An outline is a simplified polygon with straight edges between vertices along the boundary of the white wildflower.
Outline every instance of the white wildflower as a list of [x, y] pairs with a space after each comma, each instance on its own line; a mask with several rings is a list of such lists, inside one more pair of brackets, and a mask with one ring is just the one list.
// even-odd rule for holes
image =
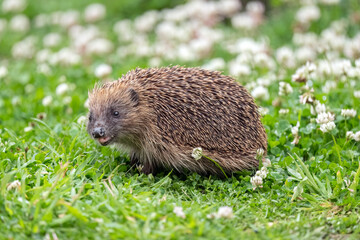
[[305, 5], [298, 10], [296, 14], [296, 20], [301, 23], [305, 24], [309, 24], [311, 22], [319, 19], [320, 17], [320, 8], [315, 5]]
[[29, 59], [32, 58], [35, 52], [34, 50], [35, 48], [35, 39], [32, 37], [28, 37], [23, 40], [14, 44], [12, 48], [12, 56], [15, 58], [25, 58]]
[[347, 131], [346, 134], [346, 138], [350, 140], [355, 138], [355, 134], [351, 131]]
[[341, 115], [345, 117], [355, 117], [357, 112], [356, 110], [352, 109], [342, 109], [341, 111]]
[[7, 189], [8, 191], [14, 189], [19, 189], [21, 186], [21, 182], [18, 180], [16, 180], [12, 182], [7, 185]]
[[72, 100], [72, 97], [71, 96], [67, 96], [63, 98], [63, 103], [66, 105], [70, 104]]
[[283, 65], [289, 68], [291, 68], [295, 67], [296, 64], [295, 57], [294, 53], [291, 48], [287, 47], [282, 47], [276, 50], [276, 60], [277, 60], [279, 64]]
[[203, 155], [202, 149], [201, 147], [197, 147], [193, 149], [192, 154], [191, 156], [196, 160], [202, 159], [201, 158]]
[[269, 109], [265, 107], [259, 107], [258, 112], [259, 110], [259, 113], [263, 116], [267, 115], [269, 113]]
[[263, 179], [265, 179], [267, 177], [268, 171], [266, 167], [262, 167], [261, 170], [257, 171], [255, 175], [255, 176], [259, 176]]
[[224, 69], [226, 64], [223, 58], [215, 58], [209, 61], [209, 62], [202, 66], [202, 68], [210, 70], [220, 70]]
[[63, 83], [59, 84], [56, 88], [56, 94], [59, 95], [63, 95], [67, 92], [69, 91], [69, 85], [66, 83]]
[[279, 112], [280, 115], [287, 115], [289, 113], [289, 109], [280, 109]]
[[104, 64], [99, 64], [101, 65], [97, 66], [94, 72], [95, 76], [102, 79], [103, 78], [104, 78], [110, 75], [112, 71], [112, 67], [110, 65]]
[[260, 187], [261, 189], [263, 182], [263, 181], [262, 177], [261, 177], [257, 175], [253, 176], [255, 177], [251, 177], [250, 182], [252, 185], [254, 190], [258, 187]]
[[28, 17], [26, 15], [20, 14], [21, 15], [17, 15], [12, 18], [9, 23], [10, 29], [17, 32], [25, 32], [29, 30], [30, 28], [30, 21]]
[[263, 165], [265, 168], [270, 167], [271, 167], [271, 163], [270, 159], [266, 158], [263, 158]]
[[360, 141], [360, 131], [359, 131], [355, 133], [353, 139], [358, 142]]
[[299, 128], [300, 124], [298, 121], [297, 124], [293, 127], [291, 129], [292, 134], [294, 135], [298, 135]]
[[12, 105], [15, 106], [20, 104], [21, 102], [21, 98], [18, 96], [14, 96], [11, 101]]
[[354, 97], [356, 98], [360, 98], [360, 91], [354, 91]]
[[173, 213], [175, 213], [177, 217], [184, 218], [186, 217], [185, 213], [183, 212], [183, 208], [181, 207], [175, 206], [173, 210]]
[[43, 43], [45, 47], [54, 47], [58, 45], [61, 41], [61, 35], [57, 33], [50, 33], [46, 35], [43, 39]]
[[11, 12], [19, 12], [23, 11], [26, 7], [26, 1], [24, 0], [4, 0], [2, 3], [2, 10], [4, 13]]
[[47, 76], [48, 76], [52, 73], [51, 69], [48, 64], [42, 63], [38, 65], [37, 68], [37, 72], [41, 73]]
[[360, 68], [360, 58], [356, 60], [355, 61], [355, 66], [358, 68]]
[[80, 125], [83, 125], [85, 122], [86, 124], [87, 118], [86, 116], [81, 116], [77, 119], [77, 123]]
[[249, 65], [242, 63], [238, 63], [234, 61], [233, 61], [229, 63], [229, 71], [231, 75], [238, 76], [247, 76], [251, 74], [251, 67], [250, 69]]
[[324, 113], [319, 113], [316, 119], [316, 122], [319, 124], [326, 124], [326, 123], [334, 121], [335, 117], [335, 115], [329, 112], [322, 112]]
[[32, 126], [28, 126], [24, 128], [24, 132], [29, 132], [33, 130], [33, 127]]
[[106, 14], [106, 9], [104, 5], [99, 3], [95, 3], [87, 6], [84, 13], [85, 21], [90, 23], [98, 21], [104, 18]]
[[268, 100], [269, 98], [269, 93], [268, 89], [262, 86], [258, 86], [254, 88], [251, 93], [252, 96], [257, 99]]
[[320, 126], [320, 130], [324, 133], [328, 132], [332, 130], [336, 127], [335, 123], [331, 121], [332, 122], [325, 123]]
[[96, 39], [92, 40], [87, 44], [86, 49], [86, 53], [92, 55], [90, 54], [101, 55], [110, 53], [113, 49], [113, 43], [107, 39], [101, 38]]
[[227, 206], [224, 206], [219, 208], [217, 214], [216, 213], [216, 218], [225, 218], [229, 219], [233, 218], [234, 215], [233, 212], [232, 208]]
[[4, 66], [0, 66], [0, 79], [6, 77], [8, 73], [8, 71], [6, 67]]
[[301, 82], [306, 82], [310, 76], [310, 74], [314, 72], [316, 69], [316, 65], [312, 63], [308, 62], [306, 62], [306, 64], [296, 70], [296, 73], [292, 75], [292, 81]]
[[89, 99], [86, 99], [85, 103], [84, 101], [84, 107], [88, 109], [89, 109]]
[[311, 111], [312, 109], [312, 114], [315, 114], [313, 115], [326, 112], [326, 108], [325, 104], [320, 103], [320, 101], [316, 100], [315, 99], [315, 104], [314, 102], [315, 107], [314, 109], [312, 105]]
[[53, 99], [52, 96], [47, 96], [43, 98], [42, 101], [43, 106], [48, 106], [52, 103]]
[[291, 94], [293, 91], [293, 89], [289, 83], [284, 82], [280, 82], [279, 85], [279, 95], [281, 96], [285, 96]]

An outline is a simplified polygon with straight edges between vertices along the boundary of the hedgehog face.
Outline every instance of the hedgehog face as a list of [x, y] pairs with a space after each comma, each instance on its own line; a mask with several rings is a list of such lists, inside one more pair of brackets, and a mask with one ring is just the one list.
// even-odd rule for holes
[[89, 96], [89, 120], [87, 126], [87, 130], [90, 136], [96, 140], [102, 145], [105, 146], [113, 143], [122, 142], [122, 140], [127, 138], [130, 133], [128, 131], [132, 123], [131, 118], [131, 113], [137, 108], [138, 102], [137, 93], [132, 89], [125, 91], [114, 91], [110, 88], [104, 88], [100, 89], [95, 89]]

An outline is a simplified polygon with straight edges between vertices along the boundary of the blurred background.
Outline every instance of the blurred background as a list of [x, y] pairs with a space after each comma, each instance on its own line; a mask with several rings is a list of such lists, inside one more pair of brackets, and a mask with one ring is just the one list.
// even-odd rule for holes
[[136, 67], [150, 67], [174, 65], [178, 64], [190, 67], [198, 66], [209, 69], [222, 71], [233, 76], [247, 87], [261, 105], [274, 105], [268, 95], [278, 90], [277, 80], [288, 78], [300, 66], [308, 62], [318, 62], [324, 74], [332, 68], [328, 63], [321, 63], [321, 59], [347, 59], [354, 60], [360, 57], [360, 3], [356, 0], [323, 0], [289, 1], [279, 0], [263, 1], [217, 0], [147, 0], [89, 1], [1, 0], [0, 5], [0, 124], [18, 129], [24, 128], [31, 131], [31, 118], [43, 113], [50, 113], [54, 121], [61, 122], [73, 121], [86, 114], [87, 91], [93, 87], [96, 82], [116, 79], [128, 71]]

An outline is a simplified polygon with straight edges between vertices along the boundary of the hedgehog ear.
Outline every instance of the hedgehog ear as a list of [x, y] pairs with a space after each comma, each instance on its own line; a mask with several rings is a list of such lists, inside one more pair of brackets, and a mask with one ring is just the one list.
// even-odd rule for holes
[[134, 106], [137, 106], [139, 103], [138, 93], [133, 89], [131, 88], [129, 89], [130, 97], [131, 101], [134, 102]]

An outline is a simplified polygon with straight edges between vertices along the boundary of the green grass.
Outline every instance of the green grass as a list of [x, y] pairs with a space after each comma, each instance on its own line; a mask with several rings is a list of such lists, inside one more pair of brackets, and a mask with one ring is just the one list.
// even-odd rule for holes
[[[308, 106], [299, 104], [299, 94], [302, 84], [291, 82], [291, 76], [296, 70], [287, 70], [284, 80], [292, 85], [295, 91], [288, 96], [278, 97], [278, 80], [269, 86], [270, 99], [256, 102], [261, 106], [269, 108], [270, 112], [262, 119], [268, 135], [268, 156], [272, 163], [262, 188], [254, 190], [250, 182], [251, 173], [236, 173], [226, 179], [212, 176], [206, 177], [193, 173], [180, 175], [169, 171], [147, 176], [130, 167], [128, 156], [112, 148], [99, 147], [87, 134], [85, 125], [77, 123], [77, 119], [87, 113], [84, 103], [87, 98], [87, 92], [98, 80], [93, 74], [94, 66], [103, 62], [111, 64], [114, 70], [111, 77], [116, 78], [137, 66], [148, 67], [148, 59], [131, 56], [121, 60], [114, 56], [95, 57], [81, 65], [69, 67], [52, 67], [52, 74], [46, 76], [36, 71], [37, 65], [34, 60], [19, 60], [11, 58], [11, 45], [24, 38], [26, 34], [7, 32], [0, 35], [0, 65], [6, 65], [10, 73], [0, 81], [0, 239], [360, 239], [359, 189], [360, 166], [359, 162], [360, 150], [358, 142], [345, 139], [346, 131], [360, 131], [360, 99], [353, 97], [353, 89], [360, 89], [359, 78], [347, 78], [342, 82], [332, 76], [327, 79], [313, 81], [314, 95], [336, 114], [336, 129], [325, 135], [320, 131]], [[297, 5], [291, 5], [286, 8], [279, 6], [254, 36], [266, 35], [273, 47], [292, 45], [290, 31]], [[108, 17], [98, 24], [111, 40], [117, 41], [111, 30], [113, 23], [123, 17], [133, 18], [147, 9], [173, 7], [172, 1], [135, 1], [144, 3], [141, 9], [136, 9], [131, 1], [116, 1], [107, 4]], [[81, 10], [90, 1], [62, 1], [58, 3], [36, 0], [40, 7], [30, 1], [25, 13], [31, 17], [43, 12], [73, 8]], [[348, 16], [349, 8], [324, 7], [322, 11], [322, 20], [310, 27], [319, 34], [332, 20]], [[223, 206], [230, 206], [235, 214], [232, 219], [211, 219], [206, 216], [213, 213]], [[62, 76], [66, 77], [66, 83], [74, 84], [75, 88], [62, 96], [55, 95], [55, 90]], [[222, 57], [227, 61], [235, 58], [217, 43], [212, 56]], [[291, 127], [296, 125], [300, 121], [300, 144], [292, 145]], [[29, 33], [41, 39], [48, 31], [61, 32], [56, 26], [46, 29], [31, 29]], [[338, 87], [326, 95], [321, 90], [327, 80], [338, 80]], [[343, 108], [355, 108], [358, 113], [355, 118], [346, 119], [339, 114]], [[245, 83], [267, 74], [267, 69], [256, 69], [248, 80], [240, 79]], [[228, 24], [220, 24], [219, 28], [231, 36], [244, 33], [234, 32]], [[181, 206], [186, 216], [183, 220], [173, 212], [175, 206]], [[43, 106], [42, 99], [48, 95], [54, 97], [51, 106]], [[284, 116], [277, 114], [280, 108], [290, 108], [290, 113]], [[202, 59], [197, 62], [186, 63], [187, 66], [199, 66], [209, 59]], [[359, 26], [354, 24], [349, 27], [351, 36], [359, 30]], [[9, 184], [17, 180], [21, 183], [16, 188], [8, 189]], [[129, 16], [122, 9], [117, 16], [117, 10], [127, 6], [131, 9]], [[70, 104], [63, 103], [65, 96], [71, 96]], [[352, 6], [359, 6], [355, 1], [343, 1]], [[34, 129], [26, 133], [24, 129], [30, 124]], [[168, 64], [185, 64], [177, 60]], [[11, 13], [1, 16], [10, 20]], [[276, 98], [281, 105], [271, 104]], [[40, 120], [40, 113], [45, 113], [45, 117]], [[35, 88], [27, 92], [30, 84]], [[350, 81], [355, 79], [355, 87]]]

